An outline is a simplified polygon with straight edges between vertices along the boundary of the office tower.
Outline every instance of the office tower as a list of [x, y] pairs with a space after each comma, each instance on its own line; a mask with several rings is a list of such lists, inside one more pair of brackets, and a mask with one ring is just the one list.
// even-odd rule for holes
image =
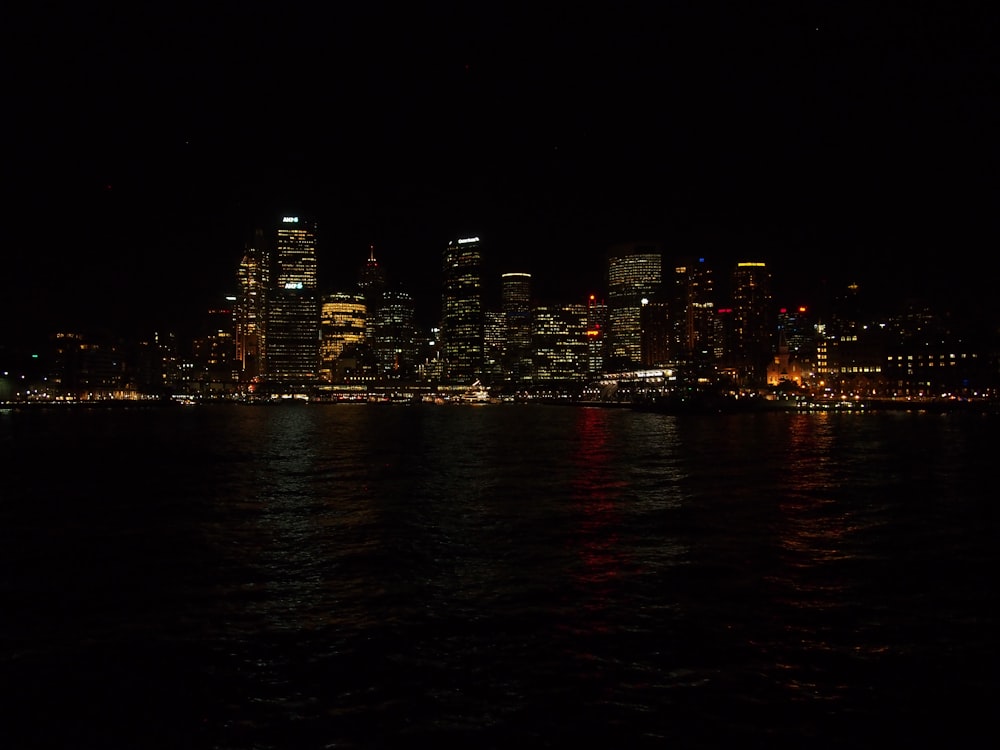
[[714, 359], [713, 346], [713, 336], [715, 313], [713, 275], [704, 258], [686, 258], [674, 264], [672, 283], [668, 293], [671, 323], [670, 354], [672, 360], [690, 362]]
[[633, 243], [612, 247], [608, 256], [608, 361], [606, 366], [618, 370], [632, 369], [641, 363], [641, 331], [640, 314], [644, 299], [649, 300], [656, 298], [660, 290], [662, 269], [662, 256], [660, 248], [656, 245]]
[[644, 299], [640, 312], [640, 339], [641, 363], [643, 367], [649, 368], [666, 366], [670, 359], [671, 320], [669, 304], [665, 301]]
[[320, 369], [320, 378], [328, 382], [333, 380], [336, 361], [347, 347], [360, 345], [366, 340], [366, 306], [362, 295], [342, 292], [323, 295], [320, 313], [321, 342], [320, 347], [321, 364]]
[[532, 341], [534, 382], [581, 382], [586, 378], [587, 356], [587, 307], [583, 304], [567, 304], [563, 305], [536, 306], [532, 312]]
[[373, 336], [373, 328], [377, 316], [378, 308], [381, 303], [383, 293], [386, 287], [386, 276], [384, 267], [377, 261], [374, 251], [374, 244], [369, 247], [369, 257], [359, 270], [358, 277], [358, 289], [364, 299], [368, 315], [366, 334], [370, 340]]
[[809, 314], [809, 310], [804, 306], [799, 306], [795, 308], [782, 308], [778, 311], [777, 320], [777, 327], [779, 335], [783, 335], [788, 349], [789, 356], [804, 364], [813, 362], [815, 354], [817, 335], [814, 323]]
[[732, 306], [735, 329], [736, 359], [735, 363], [752, 382], [763, 382], [766, 375], [766, 368], [774, 350], [773, 334], [775, 329], [772, 312], [771, 283], [770, 274], [764, 262], [741, 262], [736, 265], [733, 276], [733, 291]]
[[479, 377], [483, 358], [483, 329], [481, 271], [482, 264], [480, 239], [476, 236], [449, 241], [443, 259], [442, 344], [446, 380], [469, 383]]
[[276, 235], [274, 283], [268, 309], [267, 365], [266, 370], [267, 379], [278, 391], [308, 384], [316, 379], [319, 365], [320, 321], [317, 291], [317, 264], [315, 224], [300, 216], [286, 215], [281, 217]]
[[590, 294], [587, 303], [587, 375], [596, 376], [604, 372], [605, 353], [606, 349], [607, 305], [604, 301], [599, 301], [594, 294]]
[[484, 359], [482, 380], [491, 383], [505, 379], [507, 375], [506, 361], [507, 341], [507, 327], [506, 316], [502, 311], [494, 310], [486, 310], [484, 314]]
[[506, 331], [506, 340], [504, 346], [504, 368], [514, 382], [530, 379], [532, 355], [531, 348], [531, 273], [513, 272], [501, 274], [501, 302]]
[[381, 294], [381, 299], [376, 308], [372, 345], [376, 366], [380, 377], [402, 378], [411, 376], [416, 368], [417, 347], [414, 323], [414, 304], [410, 294], [400, 289], [387, 289]]
[[270, 256], [266, 237], [263, 229], [257, 229], [247, 245], [237, 271], [237, 297], [234, 305], [236, 357], [240, 372], [240, 381], [252, 382], [260, 378], [263, 373], [265, 361], [266, 341], [267, 303], [270, 285]]

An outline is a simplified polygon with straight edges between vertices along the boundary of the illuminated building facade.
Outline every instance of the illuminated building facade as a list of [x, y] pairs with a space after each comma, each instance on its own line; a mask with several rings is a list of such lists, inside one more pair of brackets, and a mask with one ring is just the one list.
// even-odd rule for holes
[[590, 294], [587, 303], [587, 361], [586, 370], [588, 375], [595, 376], [605, 371], [604, 367], [606, 346], [606, 334], [608, 315], [608, 310], [606, 302], [597, 299], [596, 295]]
[[713, 340], [715, 315], [713, 273], [703, 258], [689, 258], [674, 264], [669, 300], [671, 321], [670, 354], [675, 361], [692, 361], [714, 358], [714, 344]]
[[531, 274], [521, 272], [503, 273], [501, 279], [501, 290], [502, 308], [505, 324], [506, 340], [504, 346], [504, 355], [505, 369], [513, 381], [523, 381], [531, 378], [532, 358], [531, 346], [532, 328], [531, 293]]
[[483, 375], [481, 379], [488, 383], [496, 382], [505, 378], [505, 353], [507, 349], [507, 331], [506, 316], [502, 311], [488, 310], [484, 314], [484, 356]]
[[416, 333], [414, 323], [415, 313], [413, 299], [409, 293], [399, 289], [383, 291], [374, 316], [372, 347], [379, 377], [401, 378], [411, 376], [415, 370], [417, 351]]
[[332, 381], [336, 361], [347, 347], [362, 344], [366, 338], [366, 305], [362, 295], [341, 292], [323, 295], [320, 312], [321, 343], [320, 348], [320, 378], [326, 381]]
[[310, 383], [317, 378], [319, 365], [320, 329], [319, 301], [317, 294], [317, 265], [315, 225], [303, 217], [287, 215], [281, 217], [277, 231], [274, 282], [268, 305], [266, 377], [269, 383], [291, 387]]
[[796, 308], [781, 308], [777, 315], [777, 328], [779, 337], [783, 337], [790, 358], [797, 361], [804, 367], [810, 367], [815, 359], [816, 351], [817, 333], [805, 306], [800, 306]]
[[775, 323], [772, 311], [771, 280], [770, 273], [764, 262], [739, 262], [734, 270], [732, 306], [736, 349], [734, 353], [734, 364], [742, 369], [745, 375], [754, 381], [763, 382], [766, 376], [766, 370], [775, 350], [774, 336]]
[[241, 381], [251, 382], [263, 375], [266, 347], [267, 302], [270, 288], [270, 255], [268, 251], [267, 240], [263, 230], [257, 229], [247, 246], [237, 271], [237, 294], [234, 306], [236, 359], [239, 367]]
[[642, 244], [630, 244], [613, 247], [608, 256], [608, 316], [607, 367], [624, 370], [633, 368], [641, 364], [641, 323], [640, 318], [643, 301], [656, 298], [660, 290], [662, 274], [662, 254], [659, 246]]
[[535, 306], [532, 315], [532, 346], [534, 357], [534, 382], [568, 381], [579, 382], [586, 378], [588, 317], [586, 304], [568, 304], [567, 305]]
[[443, 256], [443, 292], [441, 337], [446, 381], [470, 382], [479, 377], [483, 359], [483, 317], [481, 276], [482, 268], [481, 245], [479, 237], [466, 237], [449, 242]]

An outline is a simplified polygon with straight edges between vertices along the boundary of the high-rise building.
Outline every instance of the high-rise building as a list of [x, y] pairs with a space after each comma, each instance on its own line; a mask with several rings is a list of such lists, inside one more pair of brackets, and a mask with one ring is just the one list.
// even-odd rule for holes
[[490, 384], [504, 380], [507, 376], [506, 362], [507, 340], [507, 325], [505, 313], [498, 310], [485, 310], [484, 315], [484, 356], [483, 373], [480, 379]]
[[316, 228], [313, 222], [295, 215], [281, 216], [276, 235], [274, 283], [268, 307], [266, 379], [278, 390], [305, 385], [317, 379], [319, 365], [320, 321], [317, 280]]
[[713, 360], [713, 338], [714, 324], [716, 320], [712, 270], [701, 257], [680, 260], [674, 264], [672, 283], [668, 298], [671, 322], [670, 353], [672, 359], [678, 361]]
[[565, 305], [536, 306], [532, 313], [532, 347], [534, 358], [534, 382], [581, 382], [586, 378], [587, 354], [587, 307], [583, 304], [563, 304]]
[[641, 326], [640, 315], [643, 301], [655, 299], [660, 290], [662, 274], [662, 253], [657, 245], [633, 243], [612, 247], [608, 255], [608, 361], [605, 366], [615, 369], [631, 369], [641, 364]]
[[372, 346], [379, 377], [401, 378], [411, 376], [415, 370], [417, 354], [416, 333], [414, 323], [415, 313], [413, 299], [409, 293], [400, 289], [386, 289], [381, 296], [381, 300], [376, 309], [373, 333]]
[[362, 344], [366, 337], [366, 306], [362, 295], [342, 292], [323, 295], [320, 314], [321, 338], [321, 355], [320, 376], [323, 380], [332, 381], [336, 361], [347, 347]]
[[606, 302], [597, 299], [596, 295], [590, 294], [587, 303], [587, 364], [586, 371], [589, 376], [595, 376], [604, 372], [605, 354], [606, 350], [607, 308]]
[[469, 382], [479, 377], [483, 358], [483, 319], [481, 269], [482, 264], [480, 239], [476, 237], [467, 237], [450, 241], [444, 253], [443, 261], [442, 340], [442, 351], [445, 362], [445, 380]]
[[237, 295], [234, 306], [236, 358], [240, 372], [240, 380], [251, 383], [263, 374], [266, 346], [266, 320], [267, 303], [270, 287], [270, 257], [266, 235], [262, 229], [257, 229], [248, 243], [237, 271]]
[[503, 357], [504, 368], [512, 380], [519, 381], [530, 379], [532, 358], [531, 347], [531, 274], [520, 272], [502, 273], [501, 280], [501, 298], [506, 334]]
[[641, 365], [646, 368], [666, 366], [670, 359], [671, 318], [669, 304], [665, 301], [645, 299], [640, 311]]
[[364, 299], [368, 315], [366, 333], [369, 339], [373, 339], [373, 329], [377, 315], [378, 308], [382, 301], [382, 296], [386, 286], [386, 276], [384, 267], [379, 263], [375, 256], [374, 245], [370, 245], [368, 258], [361, 267], [358, 274], [358, 289]]
[[775, 349], [774, 335], [775, 327], [772, 306], [770, 273], [765, 262], [739, 262], [734, 270], [732, 307], [735, 327], [736, 365], [743, 368], [744, 373], [753, 381], [763, 382], [766, 377], [766, 369]]

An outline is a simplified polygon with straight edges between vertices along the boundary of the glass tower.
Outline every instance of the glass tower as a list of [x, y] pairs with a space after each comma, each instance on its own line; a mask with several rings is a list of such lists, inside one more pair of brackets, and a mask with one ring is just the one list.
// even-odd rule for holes
[[267, 303], [270, 284], [270, 260], [264, 230], [258, 229], [247, 246], [237, 272], [237, 297], [234, 308], [236, 357], [239, 367], [241, 380], [251, 382], [264, 374], [266, 343], [266, 319]]
[[332, 380], [336, 361], [347, 347], [359, 345], [365, 341], [366, 307], [363, 295], [340, 292], [323, 296], [320, 316], [321, 332], [321, 375], [324, 380]]
[[444, 253], [443, 262], [444, 284], [442, 306], [442, 350], [445, 361], [445, 379], [460, 382], [470, 382], [479, 377], [483, 358], [483, 326], [481, 272], [482, 263], [479, 237], [468, 237], [450, 241]]
[[703, 257], [679, 260], [674, 266], [672, 287], [668, 301], [670, 306], [670, 356], [678, 361], [693, 361], [713, 358], [713, 327], [715, 316], [713, 285], [713, 276]]
[[734, 333], [735, 352], [737, 364], [745, 368], [745, 372], [752, 380], [760, 380], [766, 376], [766, 368], [774, 350], [773, 336], [775, 329], [773, 318], [770, 274], [764, 262], [739, 262], [734, 270], [732, 308], [735, 328]]
[[504, 317], [506, 336], [504, 351], [505, 369], [516, 382], [531, 378], [532, 360], [532, 350], [531, 274], [519, 273], [502, 273], [501, 280], [502, 312]]
[[655, 298], [660, 290], [662, 267], [662, 256], [660, 248], [654, 245], [635, 243], [613, 247], [608, 254], [608, 361], [605, 366], [611, 369], [631, 369], [641, 364], [641, 310], [644, 302]]
[[274, 281], [268, 311], [267, 376], [268, 382], [292, 386], [306, 384], [316, 379], [319, 365], [320, 321], [317, 287], [317, 264], [315, 226], [312, 222], [298, 216], [281, 216], [276, 236]]

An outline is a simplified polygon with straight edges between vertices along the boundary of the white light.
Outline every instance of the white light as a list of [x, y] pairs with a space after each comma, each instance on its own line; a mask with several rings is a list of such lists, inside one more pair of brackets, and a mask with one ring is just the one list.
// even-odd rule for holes
[[298, 223], [299, 220], [297, 216], [286, 216], [281, 219], [285, 223]]
[[458, 239], [458, 244], [465, 244], [479, 241], [479, 237], [471, 237], [469, 238], [464, 238]]

